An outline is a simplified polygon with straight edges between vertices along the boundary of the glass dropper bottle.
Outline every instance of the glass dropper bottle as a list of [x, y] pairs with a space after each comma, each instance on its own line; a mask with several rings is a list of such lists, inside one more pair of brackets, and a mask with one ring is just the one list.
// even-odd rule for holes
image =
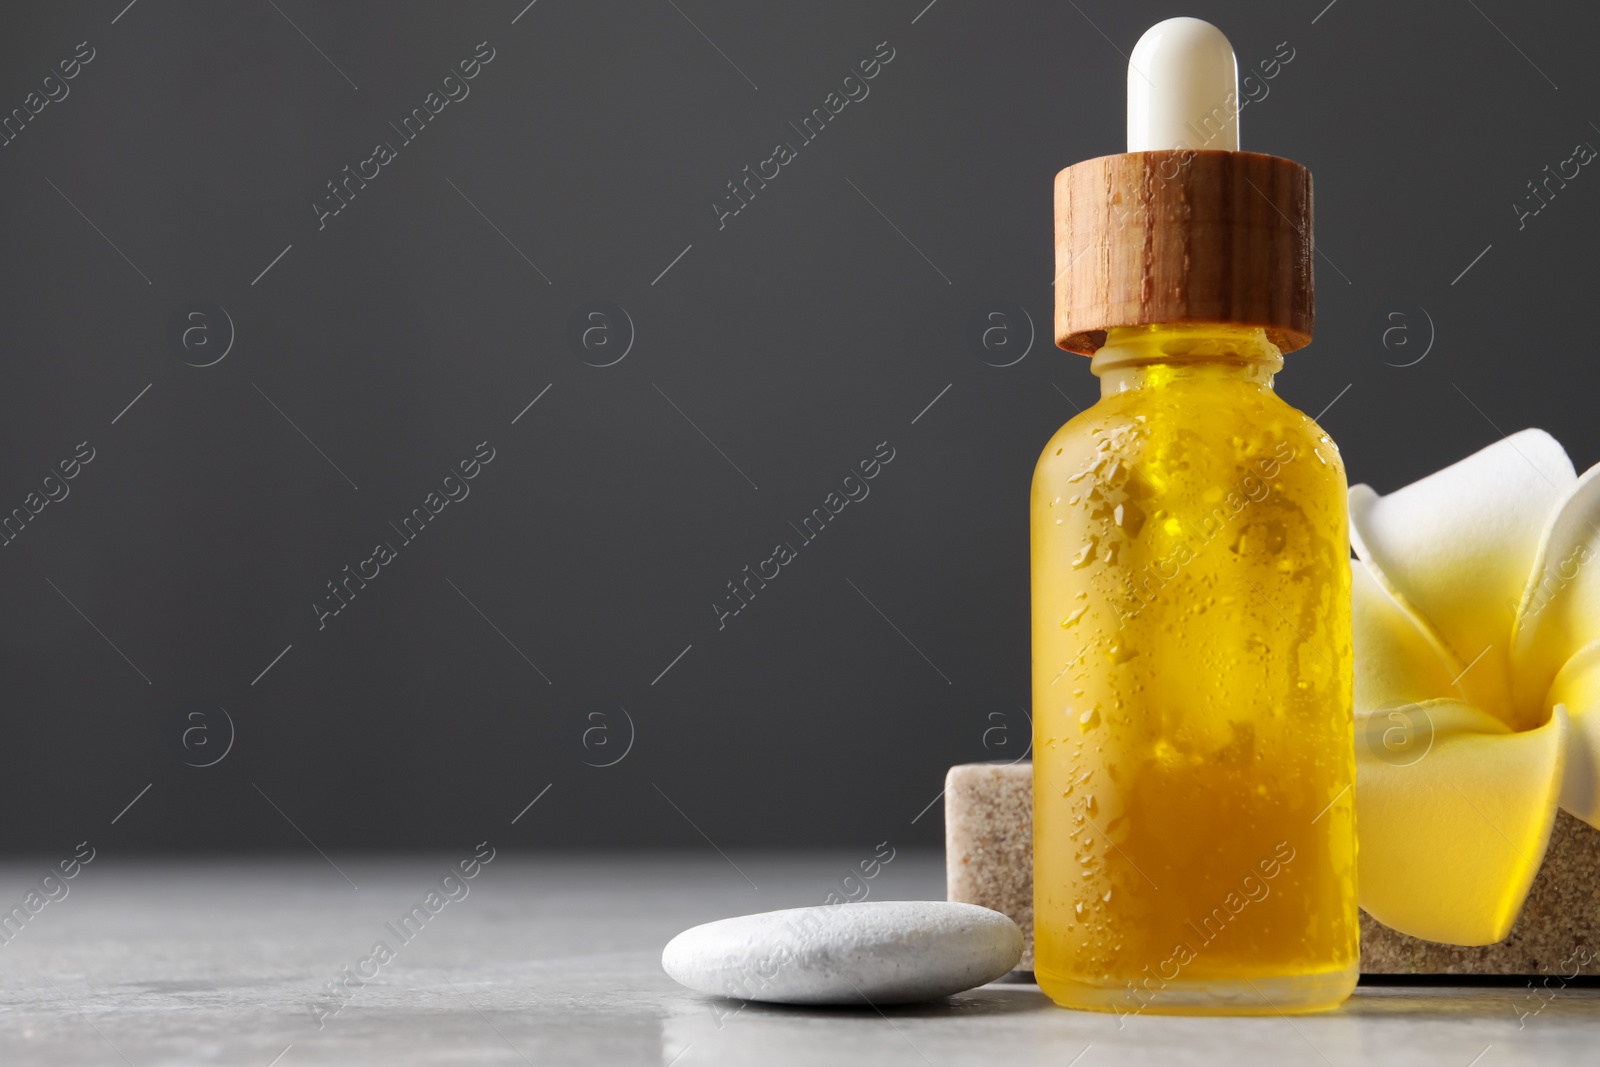
[[1275, 1014], [1327, 1009], [1349, 996], [1359, 975], [1354, 832], [1350, 584], [1345, 475], [1337, 448], [1313, 420], [1281, 401], [1272, 388], [1285, 354], [1310, 342], [1313, 323], [1310, 173], [1295, 161], [1238, 150], [1238, 82], [1232, 48], [1220, 30], [1197, 19], [1171, 19], [1148, 30], [1130, 57], [1127, 152], [1069, 166], [1056, 177], [1056, 333], [1059, 347], [1091, 356], [1103, 397], [1053, 435], [1035, 469], [1031, 505], [1035, 802], [1035, 972], [1041, 988], [1060, 1005], [1121, 1013]]

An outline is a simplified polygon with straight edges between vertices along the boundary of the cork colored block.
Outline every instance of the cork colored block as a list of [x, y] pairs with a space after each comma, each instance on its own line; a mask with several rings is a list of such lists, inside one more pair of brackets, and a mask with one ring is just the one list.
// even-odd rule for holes
[[[1542, 975], [1600, 972], [1600, 832], [1565, 812], [1559, 812], [1542, 865], [1518, 919], [1507, 938], [1490, 946], [1466, 947], [1424, 941], [1387, 928], [1364, 912], [1361, 916], [1361, 969], [1363, 974]], [[1010, 916], [1024, 931], [1024, 953], [1020, 968], [1033, 968], [1032, 877], [1032, 763], [1011, 765], [969, 764], [950, 768], [945, 793], [947, 888], [949, 900], [983, 905]]]
[[1023, 930], [1024, 948], [1018, 970], [1033, 969], [1032, 825], [1032, 766], [1027, 762], [1008, 765], [982, 764], [955, 765], [948, 771], [945, 786], [945, 824], [948, 900], [985, 906], [1008, 916]]

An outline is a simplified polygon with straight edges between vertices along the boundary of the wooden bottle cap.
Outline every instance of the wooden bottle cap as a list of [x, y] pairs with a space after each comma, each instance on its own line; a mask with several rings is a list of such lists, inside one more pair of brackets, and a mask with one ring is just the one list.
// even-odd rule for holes
[[1311, 175], [1305, 167], [1291, 160], [1257, 153], [1182, 149], [1124, 153], [1087, 160], [1058, 172], [1055, 181], [1056, 252], [1055, 313], [1056, 343], [1063, 349], [1093, 356], [1112, 327], [1186, 323], [1210, 323], [1264, 327], [1269, 340], [1286, 353], [1311, 341], [1314, 315]]

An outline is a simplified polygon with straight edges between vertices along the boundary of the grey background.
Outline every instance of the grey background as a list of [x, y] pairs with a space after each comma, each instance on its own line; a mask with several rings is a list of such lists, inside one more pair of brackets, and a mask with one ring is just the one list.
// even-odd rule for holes
[[[67, 854], [81, 838], [109, 851], [464, 847], [488, 835], [508, 846], [936, 844], [942, 774], [951, 762], [1019, 756], [1028, 742], [1027, 486], [1042, 443], [1098, 390], [1085, 360], [1050, 345], [1051, 177], [1063, 165], [1122, 149], [1124, 55], [1149, 23], [1180, 13], [1216, 21], [1249, 68], [1288, 42], [1295, 55], [1242, 116], [1245, 146], [1305, 162], [1316, 176], [1318, 341], [1289, 359], [1279, 389], [1340, 441], [1352, 479], [1390, 490], [1526, 425], [1556, 433], [1581, 469], [1600, 457], [1593, 398], [1592, 259], [1600, 180], [1585, 171], [1520, 230], [1512, 204], [1580, 141], [1598, 144], [1593, 7], [1475, 2], [975, 3], [970, 0], [748, 4], [719, 0], [449, 3], [96, 1], [7, 5], [0, 15], [0, 109], [16, 107], [83, 40], [96, 56], [0, 155], [0, 248], [7, 357], [0, 364], [0, 512], [17, 506], [83, 440], [97, 456], [0, 556], [0, 678], [4, 679], [3, 849]], [[497, 458], [348, 608], [319, 631], [311, 604], [484, 439]], [[883, 440], [896, 458], [796, 561], [720, 633], [711, 604]], [[720, 231], [711, 203], [884, 40], [896, 57], [793, 163]], [[310, 205], [483, 40], [494, 61], [322, 231]], [[637, 337], [624, 361], [586, 365], [566, 341], [573, 311], [597, 298], [625, 307]], [[1021, 363], [992, 367], [968, 336], [973, 313], [997, 299], [1023, 307], [1040, 334]], [[226, 359], [208, 368], [169, 340], [169, 324], [200, 300], [222, 306], [237, 334]]]

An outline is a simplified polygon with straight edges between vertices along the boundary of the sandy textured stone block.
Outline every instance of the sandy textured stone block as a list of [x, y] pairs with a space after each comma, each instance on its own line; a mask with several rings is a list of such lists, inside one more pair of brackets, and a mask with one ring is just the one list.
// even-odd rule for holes
[[[1456, 974], [1503, 975], [1600, 974], [1600, 832], [1565, 812], [1559, 812], [1543, 864], [1516, 923], [1506, 939], [1491, 946], [1465, 947], [1424, 941], [1388, 929], [1363, 911], [1361, 918], [1361, 971], [1366, 974]], [[1031, 969], [1033, 961], [1032, 887], [1032, 763], [1010, 765], [970, 764], [950, 768], [945, 793], [947, 890], [949, 900], [979, 904], [1010, 916], [1024, 932], [1024, 951], [1020, 968]]]
[[950, 901], [977, 904], [1005, 914], [1022, 930], [1024, 941], [1019, 969], [1033, 969], [1032, 823], [1032, 766], [1026, 762], [1008, 765], [979, 763], [954, 766], [948, 772], [945, 785], [945, 820], [947, 896]]

